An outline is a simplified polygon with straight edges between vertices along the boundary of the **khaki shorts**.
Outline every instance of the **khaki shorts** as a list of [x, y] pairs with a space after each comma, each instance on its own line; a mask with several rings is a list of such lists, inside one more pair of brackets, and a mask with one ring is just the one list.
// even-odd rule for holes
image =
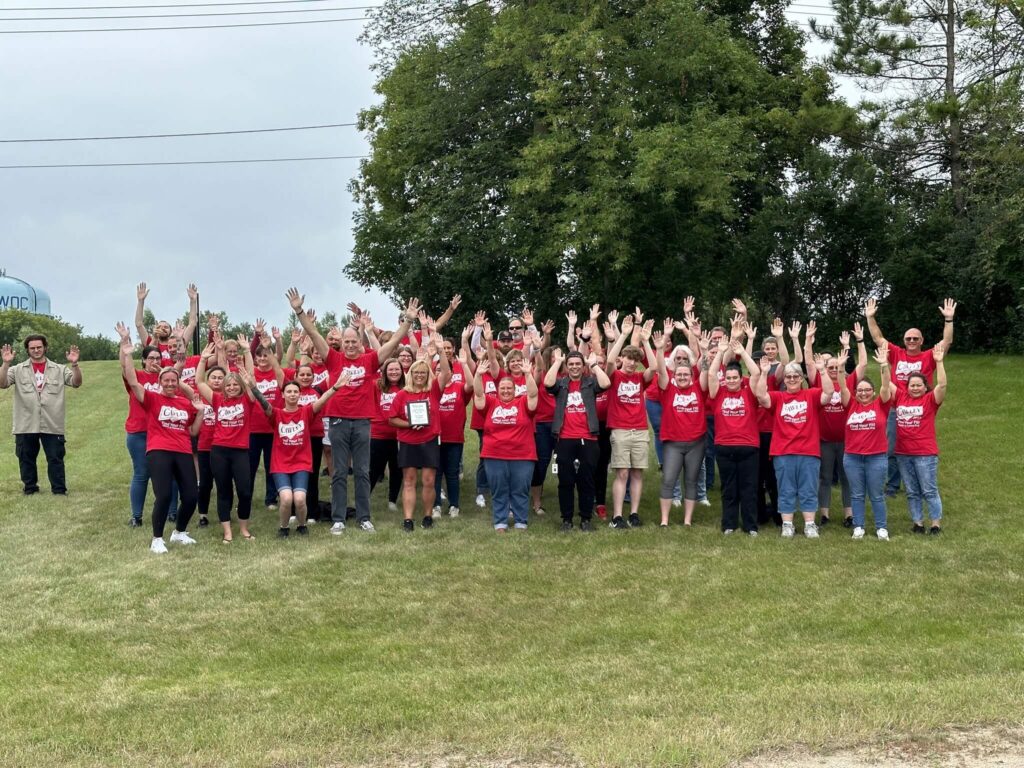
[[634, 469], [646, 469], [648, 465], [649, 434], [647, 429], [641, 430], [612, 429], [610, 438], [611, 448], [611, 457], [609, 466], [613, 469], [629, 468]]

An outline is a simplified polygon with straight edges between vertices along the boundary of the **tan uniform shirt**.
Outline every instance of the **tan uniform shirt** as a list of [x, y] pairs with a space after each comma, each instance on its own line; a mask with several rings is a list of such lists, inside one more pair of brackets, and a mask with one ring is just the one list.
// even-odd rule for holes
[[65, 389], [73, 383], [74, 370], [70, 367], [46, 359], [42, 389], [37, 387], [34, 371], [30, 360], [9, 367], [6, 385], [14, 388], [13, 423], [12, 434], [52, 434], [63, 435], [65, 431]]

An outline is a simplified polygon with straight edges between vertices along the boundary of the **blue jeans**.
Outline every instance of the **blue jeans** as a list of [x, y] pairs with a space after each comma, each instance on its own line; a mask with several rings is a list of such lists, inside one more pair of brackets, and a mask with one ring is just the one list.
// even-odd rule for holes
[[537, 458], [531, 480], [531, 487], [542, 487], [554, 452], [556, 442], [552, 430], [552, 422], [536, 422], [534, 435]]
[[[660, 438], [660, 430], [662, 418], [663, 407], [660, 401], [653, 401], [645, 398], [646, 410], [650, 424], [654, 434], [654, 442], [656, 454], [659, 466], [663, 468], [664, 462], [663, 444]], [[678, 480], [674, 485], [672, 498], [678, 500], [682, 498], [682, 489]], [[627, 495], [625, 502], [629, 500]]]
[[[131, 512], [133, 519], [142, 520], [149, 481], [149, 472], [146, 451], [146, 433], [142, 432], [126, 433], [126, 444], [133, 466], [133, 472], [129, 491]], [[168, 513], [170, 517], [174, 517], [178, 507], [178, 490], [176, 482], [172, 483], [170, 503]]]
[[937, 523], [942, 517], [942, 504], [937, 485], [938, 455], [898, 455], [900, 473], [906, 488], [908, 508], [914, 523], [919, 524], [923, 523], [923, 509], [922, 500], [927, 503], [930, 521]]
[[775, 456], [773, 461], [778, 485], [779, 513], [785, 515], [793, 514], [799, 510], [808, 513], [817, 512], [820, 458], [812, 456], [798, 455], [786, 455], [784, 456]]
[[890, 411], [887, 421], [887, 439], [888, 447], [887, 456], [888, 470], [885, 490], [887, 493], [894, 494], [899, 490], [901, 482], [901, 470], [900, 465], [895, 454], [897, 425], [897, 411], [894, 406]]
[[888, 466], [888, 458], [886, 454], [861, 455], [846, 453], [843, 458], [845, 476], [849, 483], [853, 522], [855, 527], [865, 527], [866, 511], [866, 498], [870, 497], [876, 529], [887, 528], [887, 509], [884, 490]]
[[286, 490], [305, 493], [307, 492], [309, 485], [311, 473], [306, 471], [297, 471], [293, 473], [272, 473], [272, 479], [278, 492]]
[[441, 442], [440, 447], [440, 466], [435, 475], [435, 504], [440, 504], [440, 497], [442, 481], [442, 476], [446, 479], [447, 495], [449, 506], [458, 508], [460, 504], [460, 485], [459, 474], [462, 460], [464, 443], [449, 443]]
[[515, 528], [526, 528], [528, 521], [528, 513], [530, 494], [530, 486], [535, 462], [528, 460], [506, 460], [485, 458], [483, 462], [487, 476], [487, 481], [491, 491], [494, 528], [506, 528], [510, 514], [514, 517]]

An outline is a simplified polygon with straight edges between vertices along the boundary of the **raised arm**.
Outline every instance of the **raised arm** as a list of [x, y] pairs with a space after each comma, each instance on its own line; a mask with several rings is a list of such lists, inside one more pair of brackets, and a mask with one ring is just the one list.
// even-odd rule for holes
[[543, 385], [546, 389], [550, 389], [556, 385], [558, 374], [564, 359], [563, 354], [560, 348], [554, 347], [551, 352], [550, 365], [543, 379]]
[[709, 397], [713, 399], [717, 396], [719, 388], [718, 373], [721, 368], [724, 357], [729, 344], [728, 340], [723, 336], [719, 341], [715, 354], [710, 363], [707, 373], [707, 389]]
[[523, 359], [523, 371], [525, 379], [527, 406], [530, 411], [535, 411], [538, 403], [538, 387], [534, 376], [535, 370], [532, 360]]
[[[464, 358], [463, 365], [468, 372], [470, 380], [475, 375], [476, 365], [473, 356], [470, 344], [470, 340], [476, 327], [474, 323], [470, 323], [463, 331], [461, 335], [461, 349]], [[468, 386], [470, 381], [465, 381]]]
[[133, 346], [129, 338], [123, 338], [119, 349], [119, 353], [123, 378], [134, 396], [140, 403], [144, 401], [145, 391], [139, 382], [132, 359]]
[[[616, 368], [617, 361], [622, 349], [632, 333], [634, 326], [633, 315], [626, 315], [623, 320], [622, 328], [620, 333], [615, 327], [616, 338], [608, 354], [605, 367], [607, 373], [610, 378]], [[614, 327], [614, 321], [612, 321], [612, 327]]]
[[940, 310], [944, 320], [943, 342], [944, 350], [942, 354], [950, 348], [953, 341], [954, 327], [954, 317], [957, 305], [956, 301], [951, 298], [946, 298]]
[[869, 361], [867, 350], [864, 338], [864, 330], [859, 322], [855, 322], [853, 328], [853, 333], [857, 346], [857, 362], [855, 370], [857, 382], [861, 380], [865, 377]]
[[251, 370], [246, 370], [239, 373], [244, 384], [251, 399], [255, 400], [260, 406], [265, 414], [269, 417], [273, 415], [273, 407], [259, 390], [253, 377]]
[[216, 354], [215, 345], [211, 343], [207, 345], [201, 354], [199, 363], [196, 370], [196, 381], [197, 389], [202, 398], [208, 402], [212, 403], [214, 393], [207, 383], [207, 360]]
[[575, 351], [577, 347], [575, 332], [577, 323], [577, 316], [574, 310], [569, 310], [569, 312], [565, 314], [568, 324], [567, 329], [566, 346], [569, 351]]
[[[805, 340], [803, 350], [803, 359], [809, 362], [815, 360], [813, 349], [816, 332], [816, 321], [810, 320], [807, 325], [805, 335]], [[807, 365], [807, 375], [809, 386], [815, 386], [815, 377], [818, 376], [819, 372], [816, 366]]]
[[800, 346], [799, 337], [802, 325], [799, 321], [793, 321], [789, 330], [790, 337], [793, 347], [793, 362], [800, 363], [804, 363], [804, 357]]
[[338, 391], [349, 383], [350, 379], [350, 374], [348, 370], [343, 370], [335, 384], [330, 387], [315, 401], [311, 404], [311, 408], [314, 415], [319, 413], [328, 400]]
[[864, 306], [863, 313], [867, 322], [868, 329], [876, 346], [880, 346], [888, 343], [885, 338], [883, 333], [878, 324], [876, 319], [877, 309], [877, 301], [873, 298], [869, 298]]
[[944, 342], [936, 345], [932, 349], [932, 353], [935, 364], [935, 370], [936, 382], [932, 392], [936, 405], [941, 405], [945, 397], [947, 385], [947, 378], [944, 366], [945, 346]]
[[[835, 386], [830, 376], [825, 373], [825, 357], [818, 355], [812, 359], [814, 367], [817, 373], [817, 377], [820, 382], [821, 389], [820, 400], [821, 405], [825, 405], [829, 403], [835, 390]], [[840, 378], [845, 378], [841, 373]]]
[[[440, 389], [443, 391], [450, 381], [452, 372], [450, 363], [444, 351], [441, 336], [435, 333], [430, 336], [428, 347], [428, 351], [432, 355], [437, 353], [438, 359], [438, 366], [436, 376], [437, 383]], [[425, 343], [428, 340], [424, 338]]]
[[451, 300], [448, 307], [434, 323], [434, 330], [439, 331], [449, 322], [454, 312], [462, 302], [461, 294], [456, 294]]
[[403, 320], [390, 339], [377, 350], [378, 363], [382, 363], [393, 355], [399, 344], [402, 338], [408, 334], [412, 323], [416, 320], [420, 307], [419, 299], [411, 298], [408, 303], [403, 315]]
[[474, 375], [473, 398], [474, 409], [483, 409], [486, 404], [486, 396], [484, 390], [483, 379], [482, 379], [484, 365], [478, 365]]
[[[848, 358], [849, 349], [848, 345], [843, 347], [838, 358], [840, 373], [838, 377], [838, 383], [843, 407], [848, 407], [851, 398], [851, 394], [847, 385], [847, 377], [845, 372], [845, 368]], [[844, 331], [844, 335], [849, 335]]]
[[879, 363], [881, 372], [881, 379], [879, 391], [879, 396], [883, 402], [887, 402], [895, 395], [895, 389], [892, 385], [891, 378], [891, 368], [888, 355], [888, 349], [886, 344], [876, 349], [875, 356], [875, 360]]
[[189, 320], [183, 331], [183, 337], [187, 345], [192, 339], [198, 324], [198, 300], [199, 294], [197, 286], [191, 282], [187, 287], [187, 294], [189, 298]]
[[141, 282], [137, 287], [137, 303], [135, 315], [135, 324], [141, 344], [145, 342], [149, 334], [144, 322], [145, 301], [149, 292], [145, 282]]
[[379, 351], [382, 346], [374, 330], [374, 324], [371, 317], [367, 312], [360, 316], [360, 323], [362, 327], [362, 331], [367, 343], [368, 348], [375, 351]]
[[666, 337], [664, 333], [659, 334], [655, 334], [653, 339], [654, 343], [654, 350], [656, 361], [656, 370], [659, 389], [663, 390], [667, 388], [669, 383], [669, 379], [665, 355], [663, 353], [666, 342]]
[[10, 365], [16, 357], [10, 344], [5, 344], [0, 350], [0, 359], [2, 359], [2, 364], [0, 364], [0, 389], [5, 389], [10, 386], [9, 375]]
[[236, 340], [238, 344], [243, 360], [242, 370], [247, 373], [250, 377], [254, 375], [254, 370], [252, 353], [247, 341], [245, 334], [238, 334]]
[[312, 343], [314, 347], [326, 362], [330, 348], [326, 341], [321, 335], [312, 318], [303, 309], [304, 296], [299, 294], [298, 290], [293, 287], [287, 290], [286, 295], [299, 323]]

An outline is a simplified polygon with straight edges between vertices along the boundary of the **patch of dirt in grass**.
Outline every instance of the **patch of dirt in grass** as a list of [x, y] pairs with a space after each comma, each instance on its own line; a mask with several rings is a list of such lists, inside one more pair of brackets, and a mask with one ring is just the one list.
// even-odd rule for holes
[[869, 746], [827, 755], [813, 754], [804, 750], [760, 756], [742, 762], [739, 768], [876, 768], [880, 766], [898, 768], [1024, 768], [1024, 728], [957, 729], [930, 739], [916, 739]]

